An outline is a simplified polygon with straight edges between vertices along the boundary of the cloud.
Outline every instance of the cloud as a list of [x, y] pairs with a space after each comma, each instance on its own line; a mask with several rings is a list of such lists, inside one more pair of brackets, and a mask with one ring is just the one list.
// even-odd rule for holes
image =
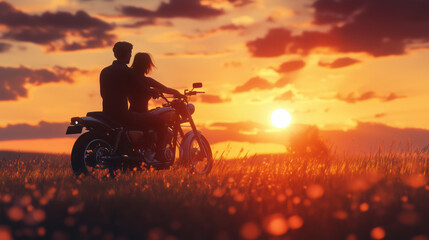
[[65, 135], [66, 130], [69, 123], [64, 122], [58, 123], [52, 123], [41, 121], [36, 125], [32, 125], [24, 123], [18, 124], [11, 124], [4, 127], [0, 127], [0, 141], [27, 139], [54, 138], [58, 138], [70, 136], [74, 137], [77, 135]]
[[404, 98], [407, 96], [400, 96], [394, 93], [390, 93], [389, 95], [385, 96], [377, 96], [375, 92], [373, 91], [368, 91], [359, 95], [354, 92], [352, 92], [346, 95], [347, 96], [343, 96], [339, 93], [336, 97], [336, 99], [350, 103], [354, 103], [362, 101], [364, 101], [372, 99], [379, 99], [386, 102], [392, 101], [400, 98]]
[[171, 57], [172, 56], [191, 57], [206, 57], [224, 55], [231, 52], [232, 51], [227, 50], [225, 51], [209, 52], [193, 52], [175, 53], [171, 52], [163, 54], [165, 56]]
[[[84, 11], [78, 11], [74, 14], [66, 12], [59, 12], [53, 13], [49, 12], [45, 12], [40, 15], [30, 15], [15, 8], [10, 4], [6, 2], [0, 2], [0, 25], [6, 28], [1, 38], [33, 43], [45, 46], [51, 51], [59, 50], [66, 51], [72, 51], [76, 50], [107, 47], [112, 45], [116, 37], [109, 32], [113, 30], [114, 26], [97, 18], [91, 16]], [[72, 36], [74, 40], [68, 40], [69, 36]]]
[[210, 6], [214, 8], [229, 7], [242, 7], [246, 6], [255, 2], [254, 0], [200, 0], [201, 4], [205, 5], [206, 6]]
[[275, 28], [270, 30], [264, 38], [259, 38], [255, 40], [247, 42], [246, 45], [250, 53], [255, 57], [277, 57], [282, 55], [285, 53], [287, 44], [291, 40], [292, 36], [290, 31], [286, 29], [280, 28]]
[[203, 103], [215, 104], [220, 103], [230, 102], [232, 100], [229, 98], [223, 98], [217, 95], [204, 94], [199, 96], [198, 95], [198, 100]]
[[[411, 128], [397, 128], [378, 123], [364, 122], [358, 122], [357, 126], [354, 129], [350, 129], [346, 131], [340, 130], [327, 130], [321, 131], [321, 136], [332, 144], [336, 148], [340, 151], [372, 152], [376, 152], [380, 146], [392, 150], [397, 150], [393, 148], [401, 148], [405, 151], [408, 147], [408, 144], [411, 143], [415, 146], [423, 147], [428, 145], [429, 130], [425, 129]], [[395, 145], [391, 144], [395, 143]]]
[[202, 5], [199, 0], [170, 0], [168, 3], [162, 2], [155, 11], [150, 10], [145, 8], [133, 6], [124, 6], [119, 9], [122, 14], [126, 16], [134, 17], [153, 18], [174, 18], [178, 17], [196, 19], [203, 19], [215, 17], [222, 15], [224, 11], [220, 9], [216, 9], [206, 5]]
[[394, 93], [390, 93], [389, 95], [382, 99], [383, 100], [387, 102], [402, 98], [403, 98], [407, 97], [402, 95], [403, 96], [401, 96]]
[[339, 58], [331, 62], [326, 62], [320, 61], [318, 64], [319, 66], [333, 69], [346, 67], [360, 62], [359, 60], [347, 57], [343, 57], [345, 58]]
[[341, 0], [336, 1], [328, 0], [318, 0], [313, 4], [314, 12], [314, 25], [323, 25], [331, 28], [326, 32], [313, 31], [304, 31], [300, 34], [292, 35], [290, 30], [283, 28], [274, 28], [269, 30], [265, 37], [247, 42], [248, 51], [255, 57], [276, 57], [285, 54], [306, 54], [317, 48], [328, 48], [335, 52], [346, 53], [360, 52], [367, 53], [375, 57], [405, 54], [409, 46], [415, 43], [429, 43], [429, 32], [427, 27], [429, 23], [429, 2], [418, 0], [363, 0], [359, 1]]
[[198, 127], [212, 144], [231, 141], [255, 143], [275, 143], [287, 146], [294, 143], [297, 139], [311, 142], [315, 138], [308, 138], [308, 134], [316, 133], [321, 138], [323, 143], [335, 150], [339, 154], [356, 152], [361, 153], [376, 152], [381, 146], [388, 150], [408, 150], [409, 143], [422, 148], [428, 145], [429, 134], [429, 130], [416, 128], [397, 128], [378, 123], [371, 123], [359, 122], [355, 128], [344, 131], [342, 130], [325, 130], [319, 129], [315, 126], [299, 124], [294, 124], [282, 130], [273, 132], [267, 130], [267, 126], [262, 125], [254, 122], [233, 122], [227, 123], [215, 123], [206, 127]]
[[202, 38], [219, 32], [232, 31], [237, 31], [241, 30], [246, 29], [246, 27], [242, 25], [238, 25], [234, 24], [230, 23], [232, 24], [228, 24], [220, 26], [216, 28], [211, 29], [201, 34], [196, 37], [192, 37], [195, 38]]
[[294, 124], [284, 129], [277, 131], [270, 131], [268, 126], [256, 122], [248, 121], [246, 122], [219, 122], [211, 124], [208, 126], [199, 126], [199, 129], [209, 141], [212, 144], [231, 141], [255, 143], [272, 143], [281, 144], [286, 146], [290, 144], [290, 138], [293, 137], [298, 136], [302, 133], [304, 133], [310, 129], [318, 129], [314, 126], [299, 124]]
[[0, 67], [0, 101], [16, 100], [20, 97], [27, 97], [28, 94], [27, 85], [40, 85], [53, 82], [73, 82], [71, 75], [79, 70], [75, 68], [64, 68], [56, 66], [52, 70], [46, 69], [32, 69], [22, 66], [20, 67]]
[[138, 28], [146, 26], [155, 26], [153, 25], [162, 26], [173, 26], [173, 23], [169, 21], [158, 21], [157, 19], [153, 18], [149, 18], [147, 19], [141, 20], [133, 23], [120, 25], [122, 26], [120, 27], [129, 28]]
[[232, 24], [227, 24], [214, 28], [210, 29], [206, 31], [202, 31], [198, 29], [195, 31], [200, 32], [200, 33], [196, 35], [182, 34], [181, 33], [181, 37], [192, 40], [197, 39], [207, 38], [208, 37], [221, 32], [230, 32], [239, 31], [245, 29], [246, 29], [246, 27], [242, 25]]
[[246, 122], [219, 122], [213, 123], [209, 126], [212, 127], [219, 128], [227, 130], [235, 129], [233, 130], [237, 132], [243, 132], [241, 131], [247, 132], [251, 132], [255, 130], [262, 130], [266, 127], [264, 125], [254, 122], [248, 121]]
[[282, 78], [281, 78], [278, 80], [277, 81], [274, 85], [274, 87], [280, 88], [285, 86], [291, 83], [293, 81], [290, 78], [284, 77]]
[[254, 1], [252, 0], [226, 0], [230, 3], [237, 7], [241, 7], [254, 3]]
[[379, 114], [375, 114], [374, 117], [377, 118], [381, 118], [386, 116], [388, 114], [384, 113], [377, 113]]
[[296, 71], [302, 69], [306, 65], [304, 61], [300, 60], [291, 60], [293, 61], [288, 61], [281, 64], [276, 70], [279, 73], [286, 73]]
[[269, 82], [265, 79], [260, 77], [254, 77], [250, 79], [245, 83], [235, 88], [233, 92], [235, 93], [239, 93], [246, 92], [256, 89], [262, 90], [271, 89], [273, 88], [273, 84]]
[[295, 96], [295, 94], [291, 91], [290, 90], [285, 92], [281, 95], [276, 97], [274, 100], [285, 101], [292, 101]]
[[267, 90], [277, 88], [281, 88], [291, 83], [293, 81], [289, 78], [285, 77], [281, 78], [274, 83], [274, 84], [261, 77], [253, 77], [243, 84], [239, 86], [236, 87], [233, 91], [233, 93], [239, 93], [248, 92], [254, 90]]
[[12, 46], [11, 44], [5, 43], [0, 42], [0, 53], [6, 52], [9, 51]]

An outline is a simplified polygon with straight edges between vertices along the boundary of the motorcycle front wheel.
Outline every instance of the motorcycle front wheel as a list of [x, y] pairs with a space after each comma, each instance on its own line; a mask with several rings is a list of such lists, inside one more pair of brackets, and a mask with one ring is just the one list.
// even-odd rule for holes
[[183, 150], [183, 154], [184, 160], [186, 164], [189, 168], [191, 172], [196, 174], [203, 175], [209, 174], [213, 166], [213, 160], [212, 153], [209, 142], [207, 140], [204, 136], [200, 134], [201, 143], [202, 147], [198, 142], [196, 135], [190, 136], [192, 138], [186, 140], [182, 146]]
[[103, 157], [108, 156], [112, 151], [113, 147], [105, 137], [100, 137], [95, 134], [90, 132], [86, 132], [80, 136], [76, 141], [73, 147], [71, 155], [71, 163], [73, 171], [77, 177], [82, 174], [87, 175], [106, 177], [113, 177], [114, 175], [113, 168], [110, 163], [106, 162]]

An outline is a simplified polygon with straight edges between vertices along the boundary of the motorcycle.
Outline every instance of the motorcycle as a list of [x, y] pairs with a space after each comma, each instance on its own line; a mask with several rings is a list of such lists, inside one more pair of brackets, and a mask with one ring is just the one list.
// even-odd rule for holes
[[[213, 164], [212, 152], [208, 141], [196, 127], [192, 117], [196, 107], [188, 101], [191, 96], [203, 93], [193, 90], [202, 87], [202, 83], [194, 83], [192, 90], [184, 90], [184, 98], [173, 98], [171, 101], [162, 94], [159, 96], [167, 102], [163, 106], [150, 110], [151, 113], [163, 118], [168, 127], [167, 145], [164, 152], [165, 162], [154, 161], [156, 134], [152, 129], [142, 131], [130, 129], [119, 124], [102, 112], [88, 112], [86, 117], [73, 117], [67, 130], [66, 134], [81, 134], [77, 139], [73, 147], [71, 155], [71, 166], [76, 175], [91, 175], [100, 174], [106, 177], [114, 177], [116, 170], [149, 168], [162, 169], [168, 169], [174, 165], [187, 167], [192, 173], [203, 175], [211, 171]], [[185, 134], [183, 130], [183, 124], [189, 123], [191, 130]], [[180, 153], [176, 161], [176, 152]], [[83, 127], [87, 130], [82, 135]]]

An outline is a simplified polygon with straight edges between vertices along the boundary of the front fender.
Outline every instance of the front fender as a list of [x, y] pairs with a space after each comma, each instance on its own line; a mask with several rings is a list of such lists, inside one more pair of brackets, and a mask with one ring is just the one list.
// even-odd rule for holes
[[[195, 137], [195, 133], [193, 131], [189, 131], [183, 136], [179, 150], [179, 160], [178, 162], [182, 164], [187, 164], [187, 159], [190, 159], [190, 155], [189, 157], [190, 151], [189, 151], [192, 142]], [[209, 156], [212, 156], [212, 152], [210, 146], [210, 145], [206, 138], [202, 135], [201, 131], [197, 131], [204, 145], [206, 145], [206, 148], [205, 148], [208, 152]], [[200, 148], [202, 148], [201, 145]]]

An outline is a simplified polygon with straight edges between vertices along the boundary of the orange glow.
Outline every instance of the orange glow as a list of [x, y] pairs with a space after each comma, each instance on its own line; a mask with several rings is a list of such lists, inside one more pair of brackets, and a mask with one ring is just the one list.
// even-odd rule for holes
[[[185, 13], [168, 17], [154, 17], [154, 22], [146, 21], [121, 12], [121, 7], [116, 8], [105, 1], [91, 1], [43, 0], [37, 1], [21, 0], [7, 2], [15, 12], [29, 19], [37, 18], [48, 12], [54, 16], [60, 12], [72, 14], [82, 11], [108, 30], [97, 36], [104, 45], [92, 46], [92, 41], [84, 42], [89, 29], [79, 29], [81, 24], [68, 28], [72, 23], [63, 24], [59, 18], [58, 23], [48, 27], [35, 26], [36, 33], [34, 37], [44, 38], [54, 25], [65, 26], [54, 35], [65, 33], [60, 39], [18, 39], [10, 37], [0, 43], [0, 66], [8, 71], [25, 66], [30, 71], [44, 69], [55, 73], [54, 68], [74, 68], [70, 81], [54, 80], [27, 81], [21, 84], [12, 77], [2, 77], [4, 89], [0, 89], [2, 96], [13, 95], [7, 99], [0, 99], [0, 112], [5, 113], [0, 120], [0, 130], [11, 124], [34, 124], [43, 121], [62, 123], [68, 121], [73, 116], [82, 116], [91, 111], [100, 111], [102, 105], [99, 88], [99, 72], [114, 60], [112, 49], [115, 40], [125, 40], [134, 44], [133, 55], [144, 50], [152, 54], [158, 69], [149, 75], [169, 87], [185, 89], [190, 87], [193, 82], [204, 82], [203, 90], [215, 100], [208, 101], [195, 96], [191, 100], [196, 106], [195, 119], [196, 125], [205, 125], [209, 130], [212, 123], [242, 123], [251, 122], [262, 125], [256, 129], [238, 130], [249, 135], [237, 141], [225, 130], [224, 137], [212, 145], [220, 154], [231, 144], [230, 158], [236, 157], [243, 145], [244, 153], [255, 154], [284, 153], [289, 134], [285, 131], [275, 136], [285, 141], [274, 141], [270, 134], [292, 124], [314, 126], [322, 132], [327, 131], [357, 130], [353, 134], [349, 132], [342, 135], [337, 132], [325, 138], [334, 148], [341, 143], [348, 150], [374, 149], [381, 143], [390, 144], [393, 140], [407, 142], [408, 138], [419, 143], [419, 148], [426, 142], [421, 138], [397, 133], [397, 129], [416, 127], [429, 136], [428, 130], [429, 107], [425, 104], [429, 99], [425, 91], [429, 86], [426, 80], [429, 70], [425, 64], [429, 61], [429, 51], [412, 43], [427, 45], [425, 37], [405, 36], [395, 42], [406, 44], [395, 53], [380, 54], [367, 44], [377, 44], [356, 40], [355, 50], [348, 49], [345, 41], [337, 41], [341, 36], [326, 35], [333, 29], [350, 24], [346, 21], [330, 24], [315, 24], [315, 16], [325, 16], [323, 8], [305, 7], [294, 1], [278, 5], [276, 1], [220, 0], [193, 1], [214, 13], [204, 16], [204, 12], [189, 16]], [[70, 153], [72, 140], [64, 140], [61, 132], [52, 139], [45, 139], [11, 140], [11, 135], [0, 141], [0, 149], [4, 150]], [[366, 139], [352, 137], [373, 132], [361, 127], [362, 123], [378, 123], [380, 131]], [[0, 29], [5, 36], [11, 36], [22, 30], [1, 22]], [[73, 51], [62, 49], [50, 50], [50, 46], [56, 46], [71, 42], [78, 46], [89, 46]], [[144, 1], [135, 6], [154, 11], [159, 7], [158, 1]], [[308, 31], [320, 34], [322, 41], [308, 41], [302, 33]], [[301, 68], [288, 68], [286, 62], [302, 62]], [[279, 37], [270, 38], [269, 32], [276, 28], [281, 29]], [[362, 189], [370, 183], [357, 182], [353, 189]], [[267, 137], [255, 140], [253, 133], [264, 133]], [[422, 184], [421, 179], [414, 183], [408, 182], [413, 188]], [[364, 10], [355, 13], [366, 17]], [[269, 132], [272, 126], [280, 129]], [[285, 42], [291, 42], [288, 46], [280, 46]], [[385, 27], [387, 32], [395, 28]], [[123, 6], [136, 4], [132, 1]], [[103, 35], [113, 38], [102, 39]], [[395, 139], [398, 134], [403, 139]], [[289, 36], [288, 29], [293, 29]]]

